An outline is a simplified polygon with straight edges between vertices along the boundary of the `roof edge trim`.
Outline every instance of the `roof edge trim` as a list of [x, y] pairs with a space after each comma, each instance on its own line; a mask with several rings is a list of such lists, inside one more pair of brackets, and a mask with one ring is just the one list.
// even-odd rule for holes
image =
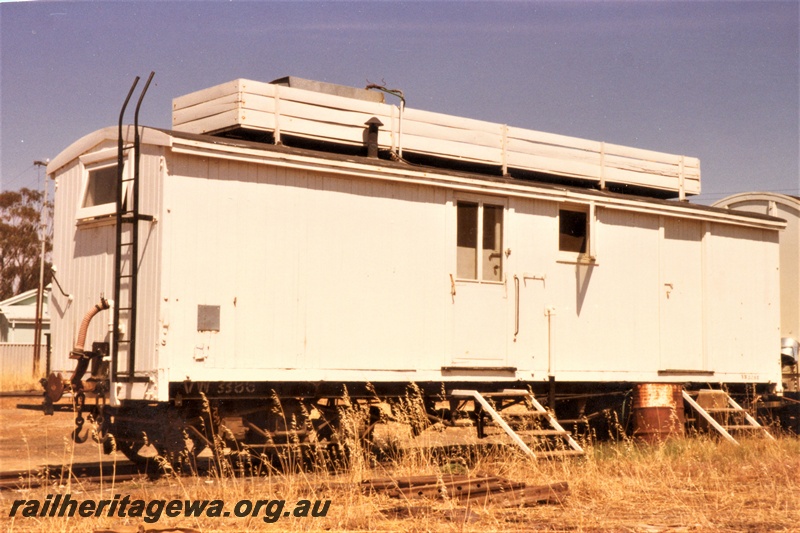
[[[109, 140], [118, 140], [118, 126], [110, 126], [95, 131], [82, 137], [60, 152], [47, 166], [47, 174], [52, 175], [70, 162], [76, 159], [104, 141]], [[152, 128], [140, 126], [140, 140], [142, 144], [168, 146], [172, 146], [172, 137], [160, 130]], [[122, 129], [123, 141], [127, 143], [132, 143], [134, 138], [134, 126], [125, 124]]]

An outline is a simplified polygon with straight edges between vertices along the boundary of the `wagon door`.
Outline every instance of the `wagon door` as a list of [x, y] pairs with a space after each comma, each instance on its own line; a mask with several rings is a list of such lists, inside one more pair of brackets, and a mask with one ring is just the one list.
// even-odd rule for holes
[[452, 282], [453, 321], [452, 354], [452, 365], [459, 366], [499, 367], [506, 365], [508, 334], [508, 302], [505, 283], [504, 260], [504, 222], [506, 207], [505, 200], [473, 197], [459, 197], [456, 201], [456, 272]]
[[703, 322], [702, 303], [703, 299], [702, 274], [702, 251], [703, 223], [672, 218], [663, 218], [663, 236], [660, 249], [661, 284], [660, 291], [660, 370], [665, 371], [705, 371], [703, 352]]

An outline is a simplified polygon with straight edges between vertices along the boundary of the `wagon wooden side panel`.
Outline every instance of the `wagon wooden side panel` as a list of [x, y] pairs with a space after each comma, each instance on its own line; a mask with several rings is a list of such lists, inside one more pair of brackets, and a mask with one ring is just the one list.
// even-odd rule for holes
[[[165, 222], [170, 240], [163, 289], [170, 322], [166, 350], [171, 356], [170, 375], [195, 380], [240, 379], [242, 369], [248, 369], [248, 379], [327, 379], [339, 371], [339, 379], [369, 379], [369, 373], [386, 370], [410, 372], [439, 369], [445, 349], [441, 328], [446, 310], [447, 279], [443, 277], [445, 260], [444, 190], [427, 186], [394, 183], [180, 154], [172, 160], [165, 194], [170, 200]], [[219, 318], [211, 327], [201, 327], [197, 318], [206, 311]]]

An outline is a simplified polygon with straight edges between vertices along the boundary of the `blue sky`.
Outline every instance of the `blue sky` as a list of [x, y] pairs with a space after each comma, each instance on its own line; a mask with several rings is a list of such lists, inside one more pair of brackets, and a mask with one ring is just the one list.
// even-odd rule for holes
[[171, 127], [171, 98], [240, 77], [264, 81], [290, 75], [356, 86], [382, 81], [405, 92], [408, 106], [533, 129], [701, 158], [703, 192], [697, 200], [706, 203], [735, 192], [762, 189], [800, 195], [800, 82], [800, 1], [786, 2], [368, 2], [29, 2], [0, 4], [0, 190], [37, 186], [43, 174], [32, 161], [54, 157], [78, 137], [116, 122], [120, 107], [133, 78], [157, 71], [140, 116], [144, 125]]

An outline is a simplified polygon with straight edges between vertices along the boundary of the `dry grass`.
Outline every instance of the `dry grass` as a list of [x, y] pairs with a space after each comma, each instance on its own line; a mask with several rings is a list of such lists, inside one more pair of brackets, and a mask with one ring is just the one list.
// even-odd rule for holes
[[[356, 404], [343, 408], [339, 441], [350, 454], [335, 472], [321, 462], [302, 470], [287, 456], [282, 469], [247, 459], [191, 476], [164, 475], [161, 479], [90, 484], [71, 478], [58, 485], [0, 493], [0, 529], [11, 531], [75, 532], [94, 531], [135, 532], [140, 525], [147, 531], [169, 531], [174, 528], [203, 531], [325, 531], [477, 532], [498, 531], [659, 532], [664, 531], [755, 532], [800, 531], [800, 438], [783, 436], [776, 441], [752, 438], [736, 446], [701, 435], [657, 445], [644, 445], [626, 439], [616, 442], [584, 441], [586, 456], [567, 460], [533, 461], [509, 446], [491, 451], [474, 449], [443, 456], [415, 443], [440, 441], [446, 434], [431, 428], [412, 440], [409, 427], [421, 425], [424, 414], [412, 397], [396, 412], [399, 422], [383, 425], [374, 440], [405, 449], [379, 462], [362, 448], [360, 436], [367, 414]], [[326, 517], [286, 517], [269, 524], [263, 520], [264, 513], [246, 518], [227, 517], [171, 518], [164, 516], [149, 525], [140, 518], [119, 517], [65, 518], [8, 518], [14, 499], [40, 499], [54, 493], [70, 493], [73, 499], [111, 499], [118, 494], [136, 499], [223, 500], [229, 512], [239, 500], [285, 500], [288, 511], [300, 500], [331, 500]], [[363, 495], [359, 484], [365, 479], [447, 473], [499, 476], [531, 485], [544, 485], [562, 481], [569, 482], [571, 493], [562, 503], [522, 508], [504, 508], [497, 505], [470, 505], [454, 500], [399, 500], [383, 494]], [[99, 445], [90, 441], [80, 446], [94, 448], [103, 462], [113, 460], [101, 454]]]
[[142, 519], [110, 518], [17, 518], [11, 521], [7, 516], [13, 500], [39, 498], [57, 492], [70, 492], [73, 498], [111, 499], [115, 493], [143, 499], [224, 499], [229, 510], [237, 500], [281, 499], [291, 503], [301, 500], [331, 499], [331, 507], [325, 518], [283, 518], [269, 525], [260, 516], [247, 518], [161, 518], [156, 524], [142, 524], [152, 528], [182, 527], [205, 531], [510, 531], [726, 531], [800, 531], [800, 439], [789, 437], [773, 442], [759, 439], [745, 440], [739, 447], [700, 436], [661, 445], [640, 445], [629, 441], [587, 444], [587, 457], [562, 461], [532, 461], [511, 449], [475, 456], [467, 468], [470, 473], [493, 474], [534, 485], [568, 480], [572, 494], [561, 504], [509, 509], [492, 506], [467, 506], [457, 501], [402, 501], [382, 495], [363, 495], [357, 486], [361, 480], [376, 477], [443, 473], [453, 467], [430, 453], [412, 453], [378, 465], [354, 460], [349, 470], [336, 474], [321, 470], [286, 474], [273, 469], [263, 469], [261, 476], [245, 478], [211, 474], [187, 477], [167, 476], [157, 481], [143, 480], [99, 486], [72, 480], [60, 487], [48, 487], [0, 494], [0, 527], [12, 531], [91, 531], [96, 530], [135, 531]]

